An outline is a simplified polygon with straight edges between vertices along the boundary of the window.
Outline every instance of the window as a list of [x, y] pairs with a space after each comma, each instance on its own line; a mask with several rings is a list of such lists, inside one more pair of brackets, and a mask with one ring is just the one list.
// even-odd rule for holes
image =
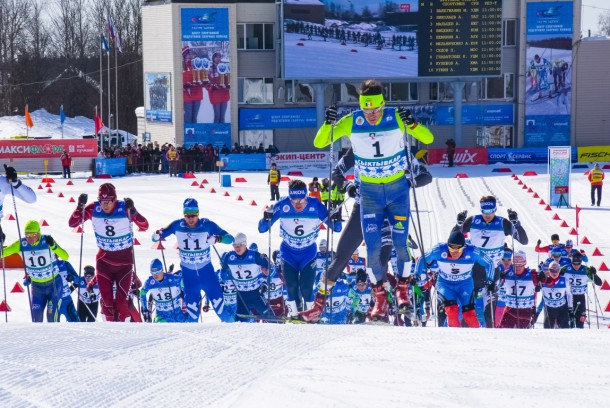
[[359, 90], [362, 83], [344, 83], [342, 84], [333, 84], [333, 89], [332, 100], [345, 104], [359, 104]]
[[[450, 83], [440, 82], [434, 82], [429, 84], [429, 101], [448, 102], [452, 102], [454, 99], [454, 92], [452, 87]], [[467, 100], [465, 96], [466, 92], [464, 92], [463, 101]]]
[[481, 84], [481, 99], [514, 99], [514, 74], [504, 74], [503, 76], [492, 78], [483, 78]]
[[388, 83], [384, 85], [384, 94], [386, 101], [397, 102], [410, 102], [419, 100], [418, 95], [418, 83]]
[[297, 80], [286, 80], [284, 87], [284, 92], [283, 96], [286, 103], [308, 103], [315, 102], [315, 96], [313, 87], [310, 85], [305, 83], [301, 83]]
[[273, 78], [246, 78], [240, 77], [238, 80], [238, 103], [259, 104], [273, 104]]
[[237, 46], [238, 50], [273, 50], [274, 48], [273, 23], [241, 23], [237, 25]]
[[502, 46], [517, 46], [517, 19], [504, 19], [503, 22], [503, 33]]

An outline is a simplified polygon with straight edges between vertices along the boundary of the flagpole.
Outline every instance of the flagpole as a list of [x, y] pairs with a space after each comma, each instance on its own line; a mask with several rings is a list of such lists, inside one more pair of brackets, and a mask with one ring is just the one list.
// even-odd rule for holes
[[29, 138], [29, 126], [27, 120], [27, 115], [29, 111], [28, 109], [28, 105], [26, 103], [25, 113], [26, 111], [26, 138]]
[[107, 96], [108, 102], [107, 100], [108, 106], [108, 121], [107, 125], [108, 131], [108, 143], [110, 148], [111, 132], [111, 123], [110, 119], [111, 115], [111, 88], [110, 67], [110, 53], [108, 50], [107, 55], [107, 66], [108, 72], [107, 79], [108, 85], [107, 83], [108, 98]]
[[118, 106], [119, 106], [118, 99], [118, 78], [117, 51], [116, 36], [119, 33], [115, 33], [115, 126], [117, 133], [118, 141], [119, 145], [122, 145], [122, 140], [120, 136], [118, 135], [119, 133]]
[[[100, 87], [99, 91], [100, 95], [100, 117], [103, 117], [103, 72], [102, 55], [103, 49], [102, 38], [102, 34], [100, 34], [100, 39], [99, 43], [100, 47], [99, 60], [100, 70], [99, 68], [100, 74]], [[103, 151], [103, 138], [101, 141], [101, 148]], [[96, 115], [97, 113], [97, 106], [96, 108]]]

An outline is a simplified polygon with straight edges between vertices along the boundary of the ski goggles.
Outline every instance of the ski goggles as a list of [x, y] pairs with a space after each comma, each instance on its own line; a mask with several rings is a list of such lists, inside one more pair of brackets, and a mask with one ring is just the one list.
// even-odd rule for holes
[[363, 114], [366, 115], [374, 115], [378, 114], [382, 111], [383, 107], [377, 107], [379, 108], [367, 109], [362, 109]]
[[151, 269], [150, 273], [153, 275], [157, 275], [163, 272], [163, 270], [161, 269]]
[[194, 218], [198, 217], [198, 213], [195, 213], [191, 214], [184, 214], [184, 218]]
[[449, 249], [453, 251], [459, 251], [459, 252], [463, 251], [464, 247], [464, 246], [456, 244], [448, 244]]

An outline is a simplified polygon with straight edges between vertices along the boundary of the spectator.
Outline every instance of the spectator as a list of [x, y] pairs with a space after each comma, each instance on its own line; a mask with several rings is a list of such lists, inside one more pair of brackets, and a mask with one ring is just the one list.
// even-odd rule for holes
[[454, 165], [454, 158], [456, 146], [455, 140], [451, 138], [447, 140], [445, 144], [447, 145], [447, 151], [448, 167], [453, 167]]
[[281, 172], [277, 167], [276, 163], [272, 163], [269, 172], [267, 182], [270, 187], [271, 197], [271, 201], [278, 200], [280, 199], [279, 190], [279, 185], [281, 181]]
[[63, 173], [63, 178], [71, 178], [71, 171], [72, 159], [68, 152], [64, 149], [62, 154], [60, 157]]
[[314, 197], [321, 201], [321, 191], [322, 187], [318, 181], [318, 177], [314, 177], [312, 182], [309, 183], [308, 188], [309, 192], [309, 196]]
[[172, 145], [170, 145], [168, 150], [166, 154], [167, 162], [168, 162], [169, 172], [170, 177], [175, 176], [177, 176], [177, 169], [178, 161], [180, 157], [180, 155], [176, 148]]
[[599, 208], [602, 196], [602, 189], [604, 177], [604, 172], [600, 167], [599, 163], [595, 163], [594, 168], [590, 171], [588, 175], [588, 179], [591, 184], [591, 206], [595, 206], [595, 193], [597, 190], [597, 201], [596, 203]]

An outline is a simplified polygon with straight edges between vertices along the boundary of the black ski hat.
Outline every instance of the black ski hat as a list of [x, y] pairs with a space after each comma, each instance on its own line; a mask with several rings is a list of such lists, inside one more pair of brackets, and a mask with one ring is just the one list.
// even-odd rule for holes
[[574, 252], [572, 255], [572, 262], [582, 262], [582, 254], [579, 252]]
[[461, 247], [465, 246], [465, 238], [462, 232], [458, 231], [453, 231], [450, 235], [448, 240], [447, 242], [448, 244], [457, 245], [461, 246]]
[[559, 240], [560, 239], [558, 234], [552, 234], [551, 237], [551, 241], [555, 240]]
[[361, 268], [357, 270], [356, 275], [356, 281], [357, 283], [362, 282], [366, 282], [368, 278], [365, 269]]

